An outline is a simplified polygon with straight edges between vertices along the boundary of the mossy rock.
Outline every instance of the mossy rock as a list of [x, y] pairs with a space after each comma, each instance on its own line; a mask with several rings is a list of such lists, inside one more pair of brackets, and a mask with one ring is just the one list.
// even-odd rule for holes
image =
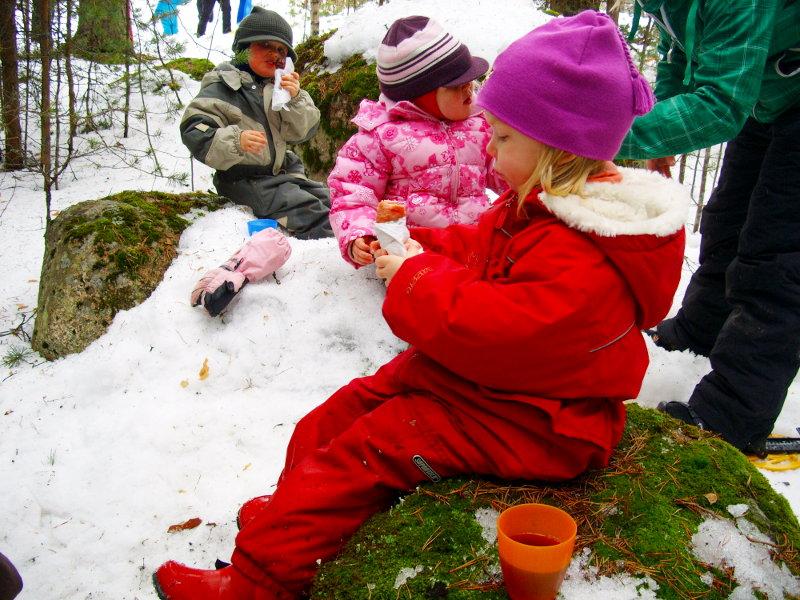
[[197, 81], [201, 81], [204, 75], [212, 70], [215, 66], [213, 62], [207, 59], [201, 58], [194, 58], [182, 57], [170, 61], [164, 64], [163, 68], [177, 70], [187, 74], [193, 79]]
[[307, 173], [313, 179], [325, 181], [334, 164], [337, 152], [357, 129], [351, 122], [362, 99], [378, 100], [379, 86], [374, 63], [369, 63], [360, 55], [355, 55], [347, 59], [336, 72], [326, 72], [328, 64], [323, 51], [325, 42], [336, 30], [309, 39], [296, 47], [298, 57], [297, 68], [301, 75], [301, 87], [308, 92], [321, 112], [320, 126], [314, 138], [297, 148], [305, 164]]
[[45, 237], [45, 251], [40, 282], [37, 313], [31, 346], [49, 360], [75, 352], [79, 352], [104, 333], [118, 311], [132, 308], [147, 298], [157, 286], [175, 255], [177, 242], [188, 221], [182, 216], [194, 209], [214, 210], [227, 202], [223, 197], [204, 193], [174, 194], [126, 191], [106, 198], [81, 202], [63, 211], [51, 222]]
[[[691, 537], [708, 515], [734, 521], [726, 506], [744, 504], [749, 507], [744, 517], [775, 541], [772, 558], [800, 575], [800, 527], [786, 499], [776, 493], [759, 471], [734, 447], [693, 427], [685, 426], [661, 413], [630, 404], [624, 436], [608, 467], [562, 485], [458, 479], [420, 486], [416, 492], [405, 497], [389, 511], [375, 515], [350, 540], [338, 558], [321, 566], [312, 591], [313, 600], [394, 600], [398, 598], [505, 599], [495, 545], [486, 541], [475, 515], [478, 509], [502, 509], [522, 502], [543, 502], [567, 509], [578, 521], [576, 553], [587, 547], [599, 574], [627, 573], [636, 576], [649, 575], [659, 584], [658, 598], [727, 598], [738, 584], [733, 578], [733, 569], [714, 569], [700, 562], [691, 552]], [[395, 580], [403, 568], [420, 571], [395, 590]], [[710, 586], [700, 578], [710, 571], [714, 577]]]

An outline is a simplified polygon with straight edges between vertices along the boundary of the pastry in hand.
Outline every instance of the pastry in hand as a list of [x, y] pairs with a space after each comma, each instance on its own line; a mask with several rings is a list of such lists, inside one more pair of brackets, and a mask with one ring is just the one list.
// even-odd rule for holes
[[400, 202], [385, 200], [381, 200], [377, 206], [377, 215], [375, 221], [377, 223], [384, 223], [396, 221], [406, 216], [405, 205]]

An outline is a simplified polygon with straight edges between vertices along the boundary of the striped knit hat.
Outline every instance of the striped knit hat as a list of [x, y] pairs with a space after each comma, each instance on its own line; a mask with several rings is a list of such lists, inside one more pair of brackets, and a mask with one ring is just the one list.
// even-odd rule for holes
[[423, 16], [411, 16], [394, 21], [379, 46], [377, 57], [377, 73], [382, 93], [393, 101], [410, 100], [443, 86], [455, 87], [473, 80], [487, 72], [489, 64], [484, 59], [472, 56], [467, 46], [442, 29], [438, 22]]

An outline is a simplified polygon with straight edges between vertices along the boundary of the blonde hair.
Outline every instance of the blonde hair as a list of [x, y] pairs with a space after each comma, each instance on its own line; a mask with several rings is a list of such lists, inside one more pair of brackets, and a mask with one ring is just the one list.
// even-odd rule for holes
[[541, 186], [542, 190], [550, 194], [558, 196], [565, 196], [571, 194], [584, 195], [584, 185], [590, 176], [605, 169], [606, 161], [582, 157], [541, 143], [538, 161], [531, 175], [518, 191], [518, 195], [520, 207], [527, 196], [535, 187]]

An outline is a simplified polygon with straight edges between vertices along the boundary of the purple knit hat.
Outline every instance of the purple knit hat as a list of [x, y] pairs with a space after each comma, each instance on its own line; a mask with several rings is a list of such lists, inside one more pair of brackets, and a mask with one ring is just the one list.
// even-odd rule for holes
[[620, 31], [610, 17], [602, 13], [588, 10], [571, 17], [554, 19], [517, 40], [497, 57], [490, 75], [480, 90], [476, 103], [513, 128], [542, 143], [583, 157], [609, 161], [615, 157], [635, 117], [649, 112], [655, 100], [649, 85], [634, 65]]
[[377, 54], [377, 73], [382, 93], [394, 101], [414, 99], [442, 86], [454, 87], [478, 78], [488, 70], [488, 62], [481, 58], [472, 56], [467, 47], [444, 30], [436, 21], [423, 16], [411, 16], [394, 21], [382, 41]]

